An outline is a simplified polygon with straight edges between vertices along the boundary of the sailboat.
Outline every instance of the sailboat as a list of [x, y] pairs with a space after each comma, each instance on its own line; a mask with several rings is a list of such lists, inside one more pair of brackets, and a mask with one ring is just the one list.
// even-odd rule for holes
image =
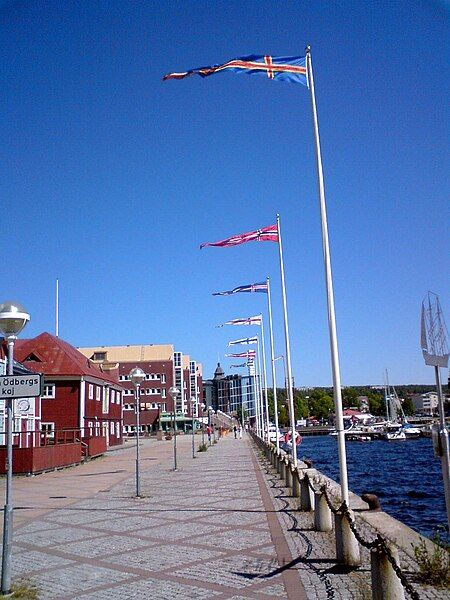
[[386, 416], [386, 423], [383, 429], [383, 439], [387, 441], [406, 441], [406, 434], [401, 423], [398, 423], [398, 406], [401, 410], [401, 404], [396, 393], [391, 393], [387, 368], [385, 374], [385, 394]]

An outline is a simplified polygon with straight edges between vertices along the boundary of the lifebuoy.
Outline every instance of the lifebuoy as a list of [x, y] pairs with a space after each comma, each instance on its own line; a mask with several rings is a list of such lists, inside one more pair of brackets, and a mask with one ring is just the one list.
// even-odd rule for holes
[[[285, 443], [289, 443], [291, 440], [292, 434], [290, 430], [285, 434], [284, 438], [285, 442]], [[296, 431], [295, 440], [295, 444], [298, 445], [301, 443], [302, 439], [299, 433], [297, 432]]]

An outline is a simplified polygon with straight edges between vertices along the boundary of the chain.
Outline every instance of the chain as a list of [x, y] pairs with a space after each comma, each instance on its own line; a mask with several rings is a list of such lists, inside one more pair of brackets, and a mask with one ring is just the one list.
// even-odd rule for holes
[[[367, 541], [361, 536], [356, 527], [356, 523], [351, 514], [345, 501], [336, 509], [332, 502], [329, 493], [329, 489], [326, 483], [320, 486], [319, 490], [323, 495], [329, 507], [333, 514], [340, 513], [347, 518], [351, 530], [360, 544], [367, 549], [384, 554], [387, 558], [400, 582], [412, 600], [421, 600], [417, 592], [412, 586], [401, 569], [391, 551], [385, 540], [379, 533], [373, 541]], [[263, 447], [267, 447], [272, 451], [274, 450], [273, 446], [267, 445], [255, 436], [252, 437]], [[309, 488], [314, 492], [317, 491], [313, 484], [310, 480], [309, 476], [305, 474]]]

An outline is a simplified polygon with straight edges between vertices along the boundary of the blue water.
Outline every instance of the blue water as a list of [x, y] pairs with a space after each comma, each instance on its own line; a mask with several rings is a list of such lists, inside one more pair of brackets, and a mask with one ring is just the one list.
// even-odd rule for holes
[[[387, 442], [380, 440], [368, 442], [346, 442], [349, 486], [350, 490], [360, 495], [364, 493], [374, 493], [380, 498], [382, 509], [423, 535], [430, 536], [437, 527], [446, 525], [447, 521], [440, 459], [434, 457], [431, 439], [420, 438], [401, 442]], [[313, 460], [315, 468], [339, 482], [339, 473], [336, 436], [304, 436], [297, 452], [299, 458], [307, 457]]]

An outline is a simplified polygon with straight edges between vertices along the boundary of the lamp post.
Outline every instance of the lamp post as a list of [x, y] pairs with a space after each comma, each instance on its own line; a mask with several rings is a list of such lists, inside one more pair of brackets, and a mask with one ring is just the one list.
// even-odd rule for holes
[[173, 403], [173, 470], [176, 471], [177, 469], [177, 445], [176, 422], [176, 404], [177, 398], [180, 393], [180, 391], [177, 387], [173, 386], [169, 389], [169, 393], [172, 399]]
[[140, 417], [140, 386], [145, 377], [144, 371], [138, 367], [134, 367], [129, 374], [129, 378], [135, 389], [135, 401], [136, 423], [136, 497], [141, 497], [140, 488], [140, 482], [139, 459], [140, 459], [139, 452]]
[[214, 413], [214, 409], [210, 406], [208, 408], [208, 425], [209, 431], [208, 436], [209, 446], [211, 446], [211, 440], [212, 426], [211, 428], [212, 422], [212, 414]]
[[[6, 414], [7, 446], [6, 469], [6, 487], [4, 511], [3, 546], [2, 566], [1, 589], [1, 594], [6, 595], [11, 592], [11, 561], [12, 539], [13, 506], [12, 501], [12, 439], [13, 417], [13, 399], [5, 399]], [[0, 305], [0, 332], [6, 338], [8, 345], [7, 370], [7, 375], [13, 375], [13, 369], [14, 341], [30, 319], [30, 316], [22, 305], [16, 302], [7, 301]]]
[[191, 407], [192, 427], [192, 458], [196, 458], [195, 455], [195, 430], [194, 409], [197, 404], [197, 401], [195, 397], [190, 398]]
[[202, 446], [204, 446], [204, 411], [206, 407], [206, 406], [203, 402], [200, 406], [200, 407], [202, 411], [202, 419], [201, 426], [202, 442]]
[[163, 439], [163, 434], [161, 418], [161, 403], [159, 403], [157, 404], [158, 410], [158, 417], [157, 415], [158, 420], [157, 439], [157, 441], [162, 441]]

